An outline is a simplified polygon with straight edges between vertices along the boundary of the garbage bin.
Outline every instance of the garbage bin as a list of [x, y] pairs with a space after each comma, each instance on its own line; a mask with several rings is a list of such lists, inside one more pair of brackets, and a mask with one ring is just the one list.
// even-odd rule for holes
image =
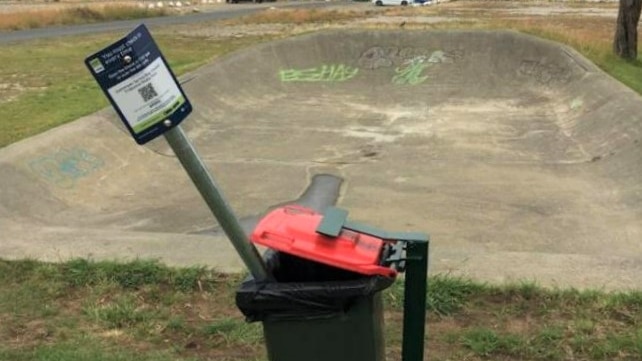
[[383, 310], [381, 291], [388, 287], [394, 282], [394, 278], [380, 275], [367, 276], [276, 251], [268, 251], [265, 257], [268, 270], [274, 275], [275, 282], [256, 282], [250, 277], [243, 282], [236, 295], [237, 306], [250, 322], [262, 321], [269, 361], [384, 361]]

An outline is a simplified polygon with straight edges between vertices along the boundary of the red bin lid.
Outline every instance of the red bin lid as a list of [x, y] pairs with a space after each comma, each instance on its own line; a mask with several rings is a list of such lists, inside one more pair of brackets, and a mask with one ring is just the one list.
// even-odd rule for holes
[[318, 233], [317, 228], [323, 219], [323, 215], [305, 207], [295, 206], [287, 206], [275, 209], [262, 218], [250, 236], [252, 242], [286, 253], [339, 268], [366, 275], [381, 275], [394, 278], [398, 272], [394, 269], [380, 265], [382, 252], [385, 243], [382, 239], [369, 235], [346, 229], [342, 229], [336, 238]]

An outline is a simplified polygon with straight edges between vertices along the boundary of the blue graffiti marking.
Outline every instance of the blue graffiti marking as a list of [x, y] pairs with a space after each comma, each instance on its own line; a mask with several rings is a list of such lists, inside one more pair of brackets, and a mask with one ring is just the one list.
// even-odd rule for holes
[[32, 171], [47, 181], [56, 185], [62, 188], [70, 188], [75, 186], [77, 180], [94, 172], [104, 165], [104, 160], [97, 156], [83, 149], [77, 148], [64, 149], [52, 154], [31, 160], [28, 164]]

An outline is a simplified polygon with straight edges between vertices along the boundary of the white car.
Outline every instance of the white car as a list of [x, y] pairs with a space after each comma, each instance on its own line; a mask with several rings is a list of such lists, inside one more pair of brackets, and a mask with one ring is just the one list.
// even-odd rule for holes
[[438, 2], [438, 0], [372, 0], [373, 3], [378, 6], [391, 5], [398, 5], [405, 6], [409, 5], [418, 6], [422, 6], [431, 5]]
[[391, 5], [397, 5], [406, 6], [412, 3], [414, 1], [412, 0], [372, 0], [373, 3], [378, 6]]

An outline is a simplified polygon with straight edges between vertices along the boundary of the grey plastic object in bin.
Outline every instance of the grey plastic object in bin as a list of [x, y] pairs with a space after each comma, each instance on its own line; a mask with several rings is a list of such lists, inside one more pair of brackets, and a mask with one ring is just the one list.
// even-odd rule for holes
[[267, 252], [266, 259], [268, 269], [274, 276], [277, 282], [257, 282], [250, 278], [244, 281], [236, 295], [236, 304], [249, 321], [262, 321], [269, 361], [385, 361], [383, 329], [383, 305], [380, 291], [390, 286], [395, 279], [381, 276], [369, 277], [277, 252]]

